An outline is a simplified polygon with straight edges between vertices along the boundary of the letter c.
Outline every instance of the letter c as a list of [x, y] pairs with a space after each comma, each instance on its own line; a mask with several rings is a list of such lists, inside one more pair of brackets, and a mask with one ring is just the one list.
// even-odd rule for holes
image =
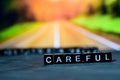
[[52, 61], [51, 62], [51, 57], [47, 57], [46, 59], [46, 63], [51, 63]]

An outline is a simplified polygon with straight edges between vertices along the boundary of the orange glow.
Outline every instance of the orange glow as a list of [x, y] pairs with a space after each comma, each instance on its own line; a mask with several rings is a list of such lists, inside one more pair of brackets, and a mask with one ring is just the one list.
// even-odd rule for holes
[[[56, 20], [60, 19], [58, 20], [63, 19], [68, 19], [73, 17], [79, 14], [81, 14], [79, 13], [86, 10], [86, 6], [89, 2], [91, 0], [23, 0], [25, 4], [30, 8], [28, 10], [29, 14], [28, 15], [32, 14], [35, 18], [37, 20], [42, 21], [40, 20], [45, 21]], [[95, 1], [97, 0], [93, 0], [91, 1]]]

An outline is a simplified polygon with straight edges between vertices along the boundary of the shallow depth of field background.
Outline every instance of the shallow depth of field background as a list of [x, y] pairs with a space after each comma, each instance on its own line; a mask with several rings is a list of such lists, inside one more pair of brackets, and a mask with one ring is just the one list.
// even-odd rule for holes
[[119, 41], [120, 37], [120, 0], [1, 0], [0, 5], [0, 43], [3, 42], [8, 39], [25, 32], [32, 29], [37, 28], [38, 25], [41, 26], [45, 23], [48, 22], [65, 20], [69, 21], [69, 22], [78, 26], [82, 26], [87, 29], [97, 34], [101, 35], [118, 43], [120, 43]]

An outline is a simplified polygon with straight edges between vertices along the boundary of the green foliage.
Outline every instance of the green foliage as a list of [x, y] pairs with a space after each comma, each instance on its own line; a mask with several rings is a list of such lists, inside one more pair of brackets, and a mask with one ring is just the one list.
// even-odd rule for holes
[[81, 26], [82, 25], [94, 30], [101, 30], [107, 32], [117, 33], [120, 34], [120, 18], [111, 18], [111, 16], [109, 15], [103, 15], [105, 16], [101, 15], [97, 15], [89, 18], [87, 16], [83, 16], [75, 18], [71, 20], [73, 23]]
[[19, 23], [12, 26], [2, 31], [0, 31], [0, 40], [5, 40], [6, 39], [14, 36], [22, 33], [27, 31], [31, 29], [33, 29], [40, 26], [42, 23], [38, 22], [30, 22], [26, 23]]

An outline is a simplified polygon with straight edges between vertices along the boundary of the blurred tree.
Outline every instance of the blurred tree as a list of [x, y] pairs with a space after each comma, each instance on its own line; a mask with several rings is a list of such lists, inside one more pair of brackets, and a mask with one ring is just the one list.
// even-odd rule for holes
[[112, 4], [112, 16], [116, 17], [114, 16], [119, 17], [120, 17], [120, 0], [116, 0], [116, 2]]
[[5, 9], [4, 10], [4, 5], [2, 1], [0, 3], [0, 19], [2, 17]]
[[26, 4], [22, 5], [18, 10], [19, 14], [19, 22], [31, 21], [35, 21], [34, 15], [30, 12], [29, 11], [29, 6]]
[[0, 3], [0, 29], [6, 28], [8, 26], [12, 25], [14, 22], [16, 18], [15, 16], [17, 15], [16, 11], [11, 9], [13, 8], [11, 7], [13, 2], [13, 0], [1, 0]]
[[92, 4], [89, 4], [88, 7], [87, 15], [91, 15], [95, 13], [95, 12], [94, 8]]
[[[1, 0], [0, 3], [0, 29], [5, 27], [6, 23], [5, 24], [6, 20], [5, 18], [8, 11], [8, 8], [10, 8], [10, 4], [8, 0]], [[8, 1], [8, 2], [7, 3], [7, 1]]]
[[9, 26], [10, 25], [11, 25], [15, 23], [16, 22], [17, 22], [19, 14], [18, 13], [16, 10], [11, 10], [6, 14], [5, 19]]
[[101, 14], [107, 14], [108, 13], [106, 3], [105, 5], [105, 0], [102, 0], [101, 7], [100, 5], [100, 10]]

